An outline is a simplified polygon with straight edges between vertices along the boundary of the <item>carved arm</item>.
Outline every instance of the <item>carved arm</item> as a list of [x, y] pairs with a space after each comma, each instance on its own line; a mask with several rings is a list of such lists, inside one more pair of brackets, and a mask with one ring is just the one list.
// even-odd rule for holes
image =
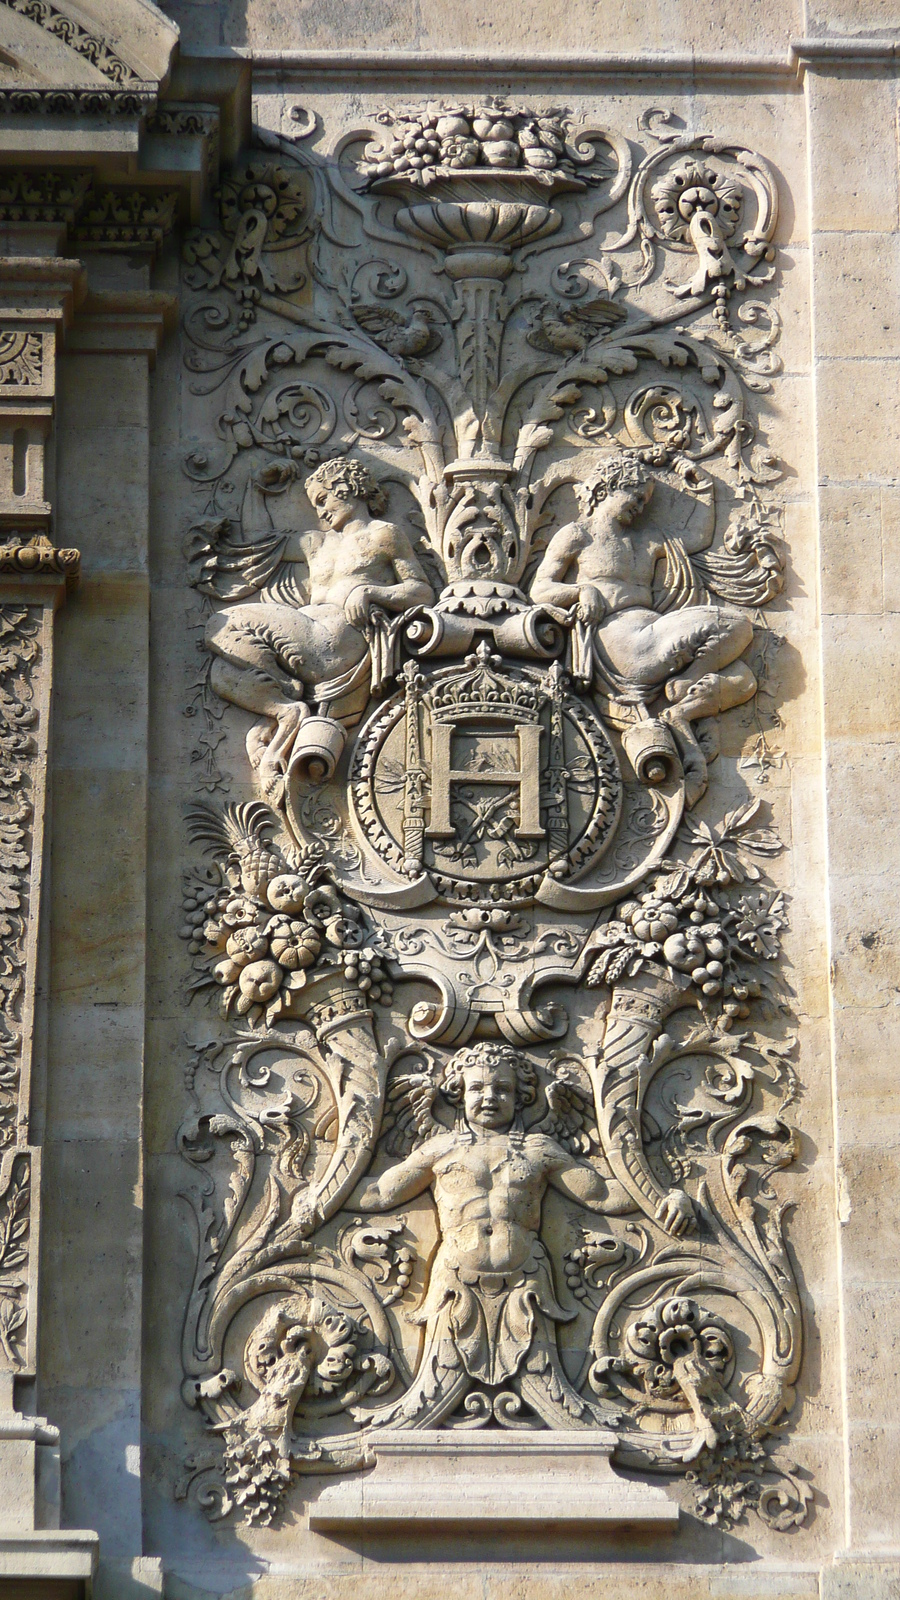
[[575, 525], [571, 524], [558, 531], [551, 541], [539, 565], [531, 586], [531, 599], [536, 604], [556, 606], [565, 610], [577, 606], [579, 620], [591, 623], [601, 620], [606, 607], [599, 589], [594, 584], [581, 584], [567, 580], [579, 553], [578, 533]]
[[429, 1187], [434, 1177], [433, 1166], [428, 1154], [428, 1145], [387, 1170], [378, 1180], [364, 1184], [347, 1202], [348, 1208], [369, 1212], [379, 1212], [386, 1211], [401, 1203], [415, 1198]]
[[567, 1198], [575, 1201], [589, 1210], [605, 1214], [627, 1214], [635, 1209], [634, 1199], [622, 1183], [616, 1179], [601, 1172], [593, 1165], [585, 1161], [573, 1161], [552, 1171], [549, 1177], [550, 1185]]

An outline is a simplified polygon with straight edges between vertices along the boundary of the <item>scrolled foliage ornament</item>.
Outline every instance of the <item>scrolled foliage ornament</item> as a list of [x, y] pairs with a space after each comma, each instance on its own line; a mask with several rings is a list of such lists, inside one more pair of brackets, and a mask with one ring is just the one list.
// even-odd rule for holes
[[[193, 1105], [180, 1133], [202, 1239], [185, 1331], [185, 1394], [220, 1446], [187, 1476], [212, 1514], [276, 1522], [301, 1474], [354, 1472], [368, 1463], [366, 1433], [461, 1427], [616, 1430], [621, 1464], [678, 1479], [696, 1493], [699, 1514], [724, 1525], [752, 1508], [774, 1528], [800, 1524], [811, 1498], [799, 1470], [780, 1466], [767, 1443], [793, 1403], [803, 1344], [798, 1291], [771, 1179], [797, 1152], [786, 1114], [795, 1092], [780, 946], [787, 922], [784, 892], [762, 872], [782, 848], [753, 798], [734, 799], [738, 770], [719, 750], [720, 718], [754, 702], [758, 679], [749, 659], [762, 608], [782, 590], [785, 559], [772, 487], [780, 470], [757, 440], [757, 409], [777, 369], [772, 291], [777, 194], [767, 163], [737, 143], [665, 134], [636, 166], [621, 135], [579, 126], [567, 111], [492, 100], [388, 109], [321, 152], [315, 122], [295, 142], [274, 138], [222, 181], [220, 227], [186, 245], [188, 369], [210, 426], [185, 468], [207, 503], [186, 544], [209, 659], [202, 703], [247, 739], [241, 803], [192, 807], [183, 924], [193, 991], [217, 1007], [217, 1034], [197, 1045], [185, 1080]], [[602, 214], [610, 213], [602, 262], [589, 253]]]

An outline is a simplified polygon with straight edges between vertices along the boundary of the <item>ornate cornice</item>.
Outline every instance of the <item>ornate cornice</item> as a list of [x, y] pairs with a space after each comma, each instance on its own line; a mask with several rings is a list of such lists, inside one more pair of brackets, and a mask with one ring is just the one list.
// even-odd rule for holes
[[6, 581], [11, 577], [33, 578], [37, 576], [64, 576], [70, 586], [76, 581], [80, 573], [80, 551], [76, 549], [55, 547], [46, 539], [38, 538], [32, 541], [0, 543], [0, 578]]
[[157, 249], [174, 226], [178, 199], [177, 192], [131, 188], [94, 188], [91, 171], [37, 170], [27, 168], [0, 170], [0, 223], [7, 225], [56, 224], [68, 228], [75, 243], [106, 248]]
[[108, 248], [158, 248], [174, 225], [178, 198], [177, 194], [154, 191], [105, 189], [91, 194], [73, 229], [73, 238], [77, 243]]
[[123, 85], [142, 81], [102, 36], [93, 33], [47, 0], [0, 0], [0, 4], [17, 13], [60, 40], [74, 52], [86, 60], [98, 71], [116, 85]]
[[176, 103], [161, 103], [148, 117], [145, 124], [145, 132], [148, 138], [184, 141], [202, 141], [207, 168], [217, 172], [221, 143], [221, 114], [218, 106], [206, 103]]
[[205, 105], [160, 104], [148, 119], [147, 130], [149, 134], [173, 137], [200, 137], [210, 139], [218, 137], [219, 113], [217, 107]]
[[[156, 85], [141, 85], [135, 88], [121, 89], [108, 89], [97, 87], [90, 89], [28, 89], [0, 91], [0, 114], [21, 115], [62, 115], [107, 116], [130, 118], [143, 116], [157, 103]], [[9, 0], [0, 0], [0, 4], [6, 4]]]
[[92, 182], [92, 173], [81, 170], [57, 171], [24, 169], [0, 170], [0, 221], [7, 223], [24, 222], [71, 223], [84, 201]]

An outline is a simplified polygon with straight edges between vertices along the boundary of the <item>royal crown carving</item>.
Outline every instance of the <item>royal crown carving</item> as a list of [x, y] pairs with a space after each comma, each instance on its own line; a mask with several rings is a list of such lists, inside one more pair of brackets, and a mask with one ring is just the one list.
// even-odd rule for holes
[[759, 685], [757, 641], [784, 574], [775, 462], [757, 436], [763, 399], [777, 371], [776, 184], [764, 158], [727, 139], [679, 133], [660, 112], [643, 118], [644, 156], [619, 132], [580, 125], [567, 110], [488, 101], [392, 108], [334, 142], [297, 107], [295, 138], [272, 135], [222, 182], [220, 230], [193, 234], [185, 245], [185, 324], [196, 439], [184, 463], [200, 507], [184, 547], [201, 606], [205, 667], [192, 704], [203, 720], [182, 929], [194, 988], [220, 1019], [193, 1050], [181, 1150], [193, 1170], [200, 1247], [185, 1326], [183, 1395], [209, 1433], [180, 1486], [214, 1513], [276, 1523], [303, 1474], [361, 1469], [372, 1429], [614, 1429], [620, 1465], [667, 1475], [709, 1520], [727, 1525], [750, 1509], [785, 1530], [804, 1520], [813, 1491], [771, 1438], [792, 1407], [803, 1345], [799, 1294], [770, 1177], [794, 1159], [792, 1040], [779, 950], [787, 909], [776, 882], [780, 844], [733, 756]]

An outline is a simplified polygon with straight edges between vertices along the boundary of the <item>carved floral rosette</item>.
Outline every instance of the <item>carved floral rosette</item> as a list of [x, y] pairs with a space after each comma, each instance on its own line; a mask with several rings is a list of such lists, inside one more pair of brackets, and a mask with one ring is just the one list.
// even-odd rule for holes
[[[194, 234], [185, 247], [187, 362], [200, 442], [184, 463], [200, 506], [185, 546], [209, 651], [193, 699], [203, 795], [187, 819], [196, 856], [183, 896], [192, 986], [222, 1019], [192, 1054], [181, 1149], [192, 1168], [200, 1247], [184, 1330], [184, 1395], [210, 1433], [180, 1484], [213, 1514], [277, 1520], [296, 1475], [363, 1468], [369, 1428], [616, 1428], [620, 1464], [685, 1482], [701, 1516], [727, 1525], [751, 1508], [779, 1529], [800, 1524], [812, 1496], [801, 1471], [771, 1451], [770, 1432], [792, 1407], [801, 1356], [801, 1306], [771, 1176], [794, 1160], [792, 1043], [779, 955], [785, 901], [763, 869], [782, 849], [753, 795], [728, 800], [717, 713], [740, 706], [766, 747], [753, 698], [762, 609], [782, 588], [776, 463], [757, 439], [757, 412], [777, 370], [776, 186], [764, 159], [731, 140], [682, 134], [659, 112], [641, 120], [649, 151], [637, 161], [621, 133], [579, 125], [567, 111], [495, 100], [392, 108], [335, 143], [298, 107], [293, 138], [270, 135], [223, 179], [219, 231]], [[641, 626], [685, 649], [630, 678], [617, 651]], [[514, 1225], [503, 1256], [479, 1160], [489, 1146]], [[236, 801], [217, 759], [223, 731], [248, 743]], [[485, 1225], [475, 1256], [458, 1245], [454, 1192]], [[630, 591], [620, 562], [641, 543]]]

